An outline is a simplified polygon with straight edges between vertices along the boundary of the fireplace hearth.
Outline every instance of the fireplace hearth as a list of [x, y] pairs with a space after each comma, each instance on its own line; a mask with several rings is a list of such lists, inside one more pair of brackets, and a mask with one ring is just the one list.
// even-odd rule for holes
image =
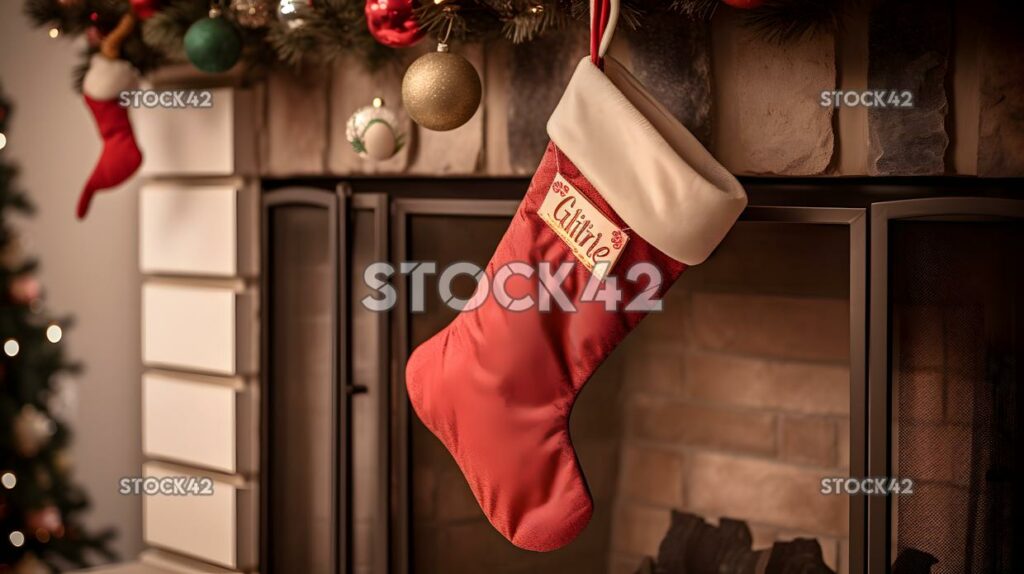
[[[586, 385], [570, 420], [573, 441], [596, 503], [593, 521], [576, 541], [553, 553], [516, 550], [488, 525], [450, 455], [410, 412], [401, 375], [410, 350], [448, 323], [456, 312], [429, 295], [423, 312], [409, 312], [408, 285], [397, 276], [398, 311], [376, 314], [359, 303], [369, 292], [361, 273], [371, 261], [487, 262], [527, 184], [522, 180], [361, 179], [331, 190], [326, 182], [266, 181], [264, 199], [264, 378], [262, 562], [277, 572], [298, 558], [310, 573], [537, 573], [808, 572], [877, 573], [1014, 572], [1020, 568], [1021, 516], [1019, 443], [1022, 294], [1019, 254], [1024, 243], [1024, 202], [1005, 198], [1024, 191], [1020, 181], [995, 182], [982, 189], [969, 182], [849, 180], [746, 180], [752, 203], [732, 232], [706, 264], [687, 270], [665, 299], [664, 311], [649, 316]], [[915, 494], [882, 496], [822, 494], [821, 479], [871, 476], [913, 478]], [[716, 553], [685, 550], [697, 540], [715, 540]], [[469, 296], [475, 285], [466, 278], [453, 286], [457, 297]], [[298, 505], [316, 509], [302, 520], [285, 512]], [[686, 571], [670, 565], [682, 555], [693, 561]], [[307, 404], [308, 417], [293, 417], [297, 403]], [[316, 277], [324, 290], [297, 288]]]

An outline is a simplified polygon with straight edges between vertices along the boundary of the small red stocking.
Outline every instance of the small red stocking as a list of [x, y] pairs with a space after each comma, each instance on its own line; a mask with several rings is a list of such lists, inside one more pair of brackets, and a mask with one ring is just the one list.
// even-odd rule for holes
[[[662, 106], [623, 67], [610, 58], [604, 62], [605, 74], [588, 58], [581, 61], [547, 127], [551, 142], [524, 198], [485, 271], [492, 295], [473, 311], [464, 311], [449, 325], [414, 351], [407, 364], [406, 383], [413, 410], [454, 456], [489, 522], [516, 546], [537, 551], [554, 550], [572, 541], [591, 519], [592, 501], [573, 449], [567, 422], [577, 395], [599, 365], [646, 315], [644, 310], [625, 310], [626, 303], [648, 295], [660, 297], [687, 266], [701, 263], [723, 239], [747, 203], [740, 183]], [[576, 311], [538, 308], [511, 310], [499, 303], [495, 285], [503, 282], [512, 300], [541, 292], [539, 273], [521, 273], [501, 282], [502, 269], [510, 262], [523, 262], [536, 271], [545, 262], [553, 269], [566, 262], [572, 269], [560, 284]], [[610, 263], [623, 297], [615, 310], [606, 310], [605, 302], [584, 295], [596, 271], [607, 285], [611, 278], [596, 264]], [[637, 264], [658, 270], [660, 284], [625, 277]]]
[[80, 196], [77, 208], [77, 215], [80, 220], [87, 214], [93, 195], [97, 192], [120, 185], [134, 174], [142, 163], [142, 156], [135, 140], [127, 109], [119, 104], [119, 94], [134, 85], [136, 74], [128, 62], [96, 54], [92, 59], [83, 84], [83, 97], [95, 120], [103, 141], [102, 153]]

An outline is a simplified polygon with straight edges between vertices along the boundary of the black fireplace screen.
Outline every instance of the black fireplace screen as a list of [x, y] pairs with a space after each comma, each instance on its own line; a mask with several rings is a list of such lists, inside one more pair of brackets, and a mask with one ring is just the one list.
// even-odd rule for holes
[[911, 220], [894, 222], [890, 230], [890, 293], [892, 308], [893, 427], [892, 438], [893, 473], [914, 480], [914, 493], [895, 496], [892, 505], [892, 558], [933, 562], [931, 573], [1007, 573], [1024, 571], [1024, 483], [1022, 445], [1021, 359], [1024, 340], [1024, 224], [1004, 221], [943, 221]]

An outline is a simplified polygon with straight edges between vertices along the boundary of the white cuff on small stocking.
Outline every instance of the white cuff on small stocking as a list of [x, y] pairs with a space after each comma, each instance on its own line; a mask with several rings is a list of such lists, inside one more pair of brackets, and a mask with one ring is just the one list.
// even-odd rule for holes
[[704, 261], [727, 234], [746, 205], [747, 197], [741, 185], [664, 106], [657, 102], [627, 70], [612, 58], [605, 58], [605, 73], [592, 64], [588, 56], [580, 62], [561, 100], [547, 124], [548, 136], [569, 158], [631, 229], [649, 243], [673, 258], [688, 265], [695, 265]]
[[136, 74], [134, 68], [129, 62], [118, 59], [111, 59], [98, 53], [91, 57], [89, 68], [84, 78], [82, 90], [85, 95], [97, 101], [110, 101], [118, 98], [120, 93], [133, 87], [136, 82]]

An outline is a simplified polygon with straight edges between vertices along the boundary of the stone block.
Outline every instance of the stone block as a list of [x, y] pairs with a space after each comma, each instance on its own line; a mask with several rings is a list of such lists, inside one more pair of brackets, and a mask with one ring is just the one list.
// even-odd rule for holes
[[948, 108], [946, 89], [948, 63], [952, 41], [952, 9], [949, 3], [938, 6], [927, 0], [905, 0], [898, 2], [885, 2], [874, 6], [870, 17], [869, 38], [868, 90], [908, 91], [913, 97], [913, 108], [875, 106], [868, 109], [869, 149], [869, 175], [939, 175], [945, 173], [945, 156], [949, 142], [945, 124]]
[[631, 68], [634, 74], [659, 102], [664, 106], [705, 145], [710, 144], [712, 96], [710, 23], [666, 12], [649, 20], [641, 29], [631, 30], [628, 36], [631, 49]]

